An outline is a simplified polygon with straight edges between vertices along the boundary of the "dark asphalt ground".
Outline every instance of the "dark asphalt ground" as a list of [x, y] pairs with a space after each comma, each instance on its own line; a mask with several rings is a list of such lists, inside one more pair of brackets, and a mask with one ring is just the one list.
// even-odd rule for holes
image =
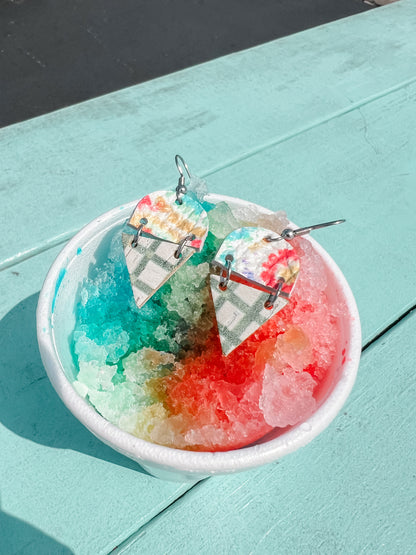
[[209, 60], [337, 19], [373, 8], [359, 0], [121, 0], [0, 0], [0, 126], [5, 126]]

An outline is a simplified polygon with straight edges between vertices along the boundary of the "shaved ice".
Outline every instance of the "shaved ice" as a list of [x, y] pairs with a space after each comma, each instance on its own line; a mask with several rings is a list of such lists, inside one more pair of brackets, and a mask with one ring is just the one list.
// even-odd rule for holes
[[[328, 295], [326, 271], [320, 257], [306, 238], [296, 238], [291, 243], [299, 255], [301, 271], [290, 302], [227, 356], [223, 356], [209, 286], [209, 264], [226, 236], [240, 226], [262, 226], [279, 233], [289, 224], [283, 211], [272, 215], [263, 215], [253, 207], [231, 211], [225, 201], [215, 204], [203, 203], [209, 217], [210, 230], [202, 252], [194, 254], [142, 308], [138, 309], [134, 301], [119, 233], [114, 233], [107, 260], [94, 268], [82, 284], [76, 311], [76, 325], [72, 339], [72, 350], [78, 373], [73, 385], [78, 394], [86, 398], [103, 417], [127, 432], [148, 441], [175, 448], [204, 451], [221, 451], [239, 448], [255, 442], [273, 429], [296, 425], [309, 417], [316, 409], [322, 399], [321, 393], [330, 379], [339, 335], [338, 322], [344, 308], [332, 303]], [[203, 184], [196, 183], [195, 191], [203, 190]]]

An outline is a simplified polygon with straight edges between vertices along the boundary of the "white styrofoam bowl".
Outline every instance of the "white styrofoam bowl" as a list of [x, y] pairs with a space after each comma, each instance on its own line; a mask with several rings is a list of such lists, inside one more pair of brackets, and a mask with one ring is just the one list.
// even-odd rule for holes
[[[298, 425], [282, 430], [276, 429], [251, 446], [225, 452], [196, 452], [170, 448], [151, 443], [133, 436], [121, 430], [106, 420], [84, 399], [78, 395], [72, 385], [76, 370], [70, 347], [70, 338], [75, 325], [75, 306], [78, 299], [80, 285], [93, 266], [105, 258], [111, 238], [116, 230], [120, 230], [137, 203], [133, 201], [127, 205], [113, 209], [88, 224], [66, 245], [54, 262], [49, 271], [40, 294], [37, 310], [37, 331], [41, 357], [50, 380], [56, 391], [70, 411], [98, 438], [119, 452], [136, 461], [152, 475], [168, 480], [193, 481], [210, 475], [231, 473], [259, 466], [276, 460], [307, 444], [330, 424], [340, 410], [352, 389], [358, 368], [361, 351], [361, 332], [359, 316], [354, 298], [348, 284], [341, 271], [323, 248], [311, 238], [307, 238], [320, 256], [328, 274], [329, 290], [332, 300], [345, 302], [349, 314], [341, 320], [338, 352], [332, 373], [333, 379], [328, 384], [318, 407], [312, 416]], [[226, 201], [235, 212], [250, 207], [258, 213], [271, 214], [266, 209], [238, 199], [217, 195], [208, 195], [207, 200], [211, 202]]]

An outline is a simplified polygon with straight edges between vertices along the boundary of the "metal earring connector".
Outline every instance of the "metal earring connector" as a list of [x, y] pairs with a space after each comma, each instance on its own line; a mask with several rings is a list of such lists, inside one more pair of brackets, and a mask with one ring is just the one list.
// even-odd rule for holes
[[133, 248], [137, 247], [138, 241], [139, 238], [142, 233], [143, 228], [148, 222], [149, 221], [145, 218], [142, 218], [140, 221], [140, 225], [137, 229], [136, 233], [131, 243], [131, 245]]
[[187, 164], [184, 160], [181, 155], [175, 155], [175, 162], [180, 175], [176, 189], [176, 201], [178, 204], [182, 204], [182, 200], [183, 196], [187, 194], [187, 188], [185, 184], [185, 177], [183, 169], [184, 169], [188, 175], [189, 179], [191, 179], [191, 174]]
[[195, 239], [195, 235], [191, 234], [184, 238], [178, 243], [178, 247], [174, 254], [175, 259], [179, 259], [181, 257], [183, 249], [188, 241], [192, 241]]
[[344, 219], [341, 219], [333, 221], [314, 225], [311, 226], [294, 229], [287, 228], [282, 231], [281, 234], [276, 237], [269, 236], [264, 238], [268, 242], [279, 241], [283, 239], [289, 241], [299, 236], [305, 235], [315, 230], [343, 223], [347, 220]]
[[231, 264], [234, 259], [234, 257], [230, 254], [225, 257], [226, 264], [226, 268], [225, 271], [221, 272], [220, 278], [219, 287], [221, 291], [225, 291], [227, 288], [228, 282], [230, 281], [231, 273]]

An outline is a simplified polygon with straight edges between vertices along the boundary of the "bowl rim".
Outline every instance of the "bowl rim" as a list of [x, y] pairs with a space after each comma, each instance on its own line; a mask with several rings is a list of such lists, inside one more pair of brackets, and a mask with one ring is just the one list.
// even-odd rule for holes
[[[103, 442], [138, 462], [153, 464], [167, 469], [191, 473], [199, 473], [212, 474], [234, 472], [260, 466], [278, 459], [305, 445], [322, 432], [338, 414], [349, 395], [354, 384], [358, 369], [361, 352], [361, 331], [359, 315], [355, 300], [347, 281], [339, 268], [327, 252], [311, 237], [306, 238], [323, 259], [334, 276], [343, 294], [350, 317], [350, 339], [340, 376], [332, 391], [310, 418], [278, 436], [265, 442], [229, 451], [199, 452], [172, 448], [152, 443], [134, 436], [122, 430], [102, 417], [88, 402], [77, 393], [66, 376], [56, 347], [52, 319], [52, 308], [61, 270], [67, 266], [78, 246], [83, 244], [91, 236], [91, 232], [107, 222], [112, 222], [110, 227], [118, 224], [112, 221], [118, 216], [120, 224], [134, 208], [138, 201], [136, 200], [113, 209], [94, 219], [79, 231], [63, 248], [51, 266], [47, 275], [40, 293], [37, 309], [37, 334], [41, 357], [51, 383], [66, 406], [78, 420]], [[219, 202], [224, 201], [235, 205], [252, 207], [266, 214], [273, 213], [260, 205], [233, 197], [216, 194], [209, 194], [204, 198], [209, 202]]]

